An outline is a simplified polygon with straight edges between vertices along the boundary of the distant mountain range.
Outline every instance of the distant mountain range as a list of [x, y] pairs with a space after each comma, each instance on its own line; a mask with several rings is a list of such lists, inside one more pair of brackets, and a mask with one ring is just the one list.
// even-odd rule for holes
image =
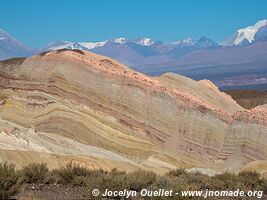
[[267, 20], [260, 20], [255, 25], [237, 30], [231, 37], [223, 42], [219, 43], [203, 36], [198, 39], [187, 38], [183, 40], [167, 43], [160, 41], [155, 41], [146, 37], [131, 39], [122, 37], [98, 42], [75, 42], [60, 40], [51, 43], [39, 49], [34, 49], [26, 46], [4, 31], [0, 29], [0, 60], [16, 57], [25, 57], [42, 52], [67, 48], [68, 49], [74, 49], [87, 50], [113, 58], [137, 70], [150, 75], [159, 75], [168, 71], [179, 73], [195, 79], [200, 79], [204, 78], [212, 80], [219, 86], [223, 88], [242, 87], [247, 84], [251, 87], [267, 84]]

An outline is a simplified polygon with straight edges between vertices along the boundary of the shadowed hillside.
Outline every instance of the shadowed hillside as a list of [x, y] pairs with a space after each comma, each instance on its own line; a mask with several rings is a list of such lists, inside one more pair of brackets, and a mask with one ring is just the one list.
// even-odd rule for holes
[[263, 91], [247, 90], [227, 90], [229, 91], [224, 91], [228, 94], [240, 105], [243, 107], [248, 109], [253, 108], [259, 105], [262, 105], [267, 104], [267, 91]]

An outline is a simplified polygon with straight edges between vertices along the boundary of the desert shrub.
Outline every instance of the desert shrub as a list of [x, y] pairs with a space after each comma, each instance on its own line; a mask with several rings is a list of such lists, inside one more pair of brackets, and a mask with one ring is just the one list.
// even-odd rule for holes
[[[97, 186], [101, 187], [102, 185], [103, 180], [108, 172], [101, 170], [95, 170], [85, 169], [87, 170], [86, 172], [79, 175], [78, 175], [74, 173], [74, 177], [72, 182], [71, 182], [73, 185], [90, 187], [94, 188], [98, 188]], [[80, 185], [79, 183], [80, 181]]]
[[85, 181], [81, 179], [83, 178], [81, 177], [86, 177], [92, 172], [86, 168], [79, 165], [78, 164], [68, 163], [67, 165], [58, 169], [53, 170], [52, 174], [54, 177], [56, 182], [60, 184], [70, 184], [77, 185], [77, 187], [80, 183], [80, 186], [85, 185]]
[[63, 49], [59, 49], [55, 51], [58, 53], [68, 51], [72, 51], [70, 49], [64, 48]]
[[76, 49], [71, 50], [80, 54], [85, 55], [85, 54], [82, 50]]
[[2, 164], [0, 164], [0, 198], [3, 199], [7, 199], [18, 191], [19, 187], [18, 180], [18, 174], [15, 169], [13, 165], [9, 165], [6, 163]]
[[[173, 179], [171, 177], [167, 176], [157, 176], [155, 182], [151, 185], [149, 189], [154, 190], [163, 189], [170, 190], [175, 188], [176, 186]], [[171, 197], [160, 196], [158, 197], [148, 197], [145, 199], [162, 200], [175, 199]], [[177, 196], [174, 198], [177, 199]], [[179, 191], [174, 191], [177, 192]]]
[[226, 172], [224, 172], [224, 173], [217, 175], [213, 177], [210, 178], [212, 178], [216, 181], [221, 181], [222, 185], [220, 186], [223, 188], [217, 188], [220, 189], [225, 189], [232, 190], [241, 189], [243, 188], [243, 184], [239, 181], [238, 176], [232, 173]]
[[259, 173], [255, 172], [243, 171], [245, 172], [240, 172], [238, 175], [239, 182], [240, 182], [246, 187], [243, 189], [250, 189], [248, 190], [255, 188], [257, 186], [261, 185], [263, 181], [262, 180]]
[[72, 185], [75, 186], [83, 187], [87, 185], [87, 182], [86, 177], [82, 176], [75, 176], [71, 182]]
[[263, 191], [264, 194], [267, 195], [267, 179], [266, 179], [264, 180], [263, 180], [261, 184], [258, 188], [258, 190]]
[[186, 169], [174, 169], [176, 170], [172, 170], [167, 173], [166, 176], [174, 177], [178, 177], [182, 175], [187, 175], [188, 173], [184, 170]]
[[58, 53], [67, 51], [71, 51], [84, 55], [85, 54], [82, 50], [76, 49], [72, 49], [62, 48], [64, 49], [59, 49], [55, 51]]
[[[98, 170], [92, 173], [88, 176], [86, 177], [85, 182], [86, 180], [86, 185], [87, 191], [91, 191], [96, 188], [100, 190], [100, 192], [104, 192], [104, 191], [106, 188], [106, 184], [104, 182], [106, 176], [106, 172], [105, 174], [102, 170]], [[93, 198], [93, 196], [91, 196], [91, 192], [89, 192], [89, 197]]]
[[156, 188], [159, 188], [172, 189], [175, 184], [173, 179], [167, 176], [157, 176], [155, 181], [152, 186]]
[[121, 172], [115, 169], [113, 169], [105, 175], [103, 181], [102, 185], [103, 187], [114, 191], [115, 190], [120, 190], [127, 189], [127, 174], [125, 172]]
[[127, 188], [137, 191], [139, 191], [144, 188], [149, 188], [156, 180], [157, 175], [153, 172], [146, 171], [142, 170], [139, 170], [128, 174], [127, 177], [127, 182], [126, 184]]
[[224, 181], [219, 179], [220, 178], [214, 177], [209, 177], [207, 180], [207, 189], [212, 190], [220, 190], [224, 189], [224, 185], [225, 185]]
[[70, 164], [68, 164], [64, 167], [58, 168], [60, 169], [55, 169], [52, 173], [56, 178], [56, 182], [60, 184], [69, 184], [73, 182], [75, 175], [73, 168], [73, 166], [71, 162]]
[[198, 172], [194, 173], [188, 173], [186, 177], [184, 178], [187, 179], [187, 184], [193, 184], [198, 185], [198, 188], [201, 189], [207, 189], [208, 182], [209, 178], [207, 175], [202, 174]]
[[23, 183], [30, 183], [28, 184], [37, 183], [46, 183], [49, 171], [47, 165], [43, 163], [32, 163], [27, 166], [23, 167], [20, 173], [21, 177]]
[[81, 166], [78, 164], [68, 163], [70, 164], [67, 164], [66, 168], [70, 170], [71, 170], [75, 177], [76, 176], [86, 176], [91, 173], [91, 170], [90, 170], [85, 167]]
[[207, 180], [205, 179], [209, 178], [207, 176], [200, 173], [191, 173], [187, 172], [183, 169], [175, 169], [177, 170], [173, 170], [167, 173], [166, 176], [171, 178], [175, 184], [174, 188], [178, 191], [181, 190], [198, 190], [202, 189], [207, 188]]
[[[57, 183], [74, 187], [83, 187], [85, 190], [89, 199], [98, 199], [91, 194], [92, 189], [97, 188], [102, 193], [107, 189], [116, 191], [125, 189], [139, 191], [144, 188], [152, 190], [165, 189], [169, 190], [171, 189], [175, 192], [179, 192], [183, 190], [234, 190], [238, 189], [243, 190], [255, 190], [264, 191], [265, 195], [267, 192], [267, 180], [263, 180], [258, 173], [252, 172], [242, 172], [238, 174], [225, 173], [211, 177], [198, 173], [189, 173], [182, 169], [172, 170], [162, 177], [152, 172], [140, 170], [129, 173], [122, 172], [115, 169], [110, 171], [98, 170], [90, 170], [84, 167], [70, 163], [63, 167], [49, 171], [45, 164], [31, 164], [18, 171], [15, 170], [14, 166], [5, 164], [0, 164], [0, 199], [6, 199], [15, 193], [18, 189], [21, 183], [47, 183], [52, 184]], [[173, 199], [169, 197], [155, 197], [151, 198], [147, 197], [146, 199], [155, 199], [162, 200]], [[175, 199], [181, 199], [185, 200], [193, 198], [176, 196]]]
[[[127, 189], [126, 182], [127, 184], [127, 175], [125, 172], [121, 172], [115, 169], [114, 169], [110, 171], [105, 171], [101, 170], [91, 171], [91, 173], [90, 174], [86, 176], [85, 180], [86, 184], [86, 190], [89, 191], [87, 197], [90, 199], [98, 199], [92, 195], [90, 191], [91, 191], [96, 188], [100, 190], [100, 193], [104, 193], [104, 192], [106, 189], [114, 191], [118, 191], [120, 190]], [[102, 199], [100, 196], [97, 198]], [[115, 196], [114, 199], [116, 199]]]

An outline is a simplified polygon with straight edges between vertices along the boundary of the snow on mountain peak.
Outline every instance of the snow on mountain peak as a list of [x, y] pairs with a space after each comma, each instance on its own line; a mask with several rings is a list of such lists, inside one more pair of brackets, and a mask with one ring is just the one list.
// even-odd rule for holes
[[145, 37], [137, 39], [137, 42], [136, 43], [143, 46], [150, 46], [154, 43], [150, 38], [146, 38]]
[[[0, 38], [7, 38], [11, 37], [13, 36], [11, 36], [6, 32], [2, 29], [0, 29]], [[3, 40], [4, 39], [2, 39], [2, 40]]]
[[46, 49], [51, 50], [55, 50], [67, 48], [70, 49], [82, 49], [80, 50], [87, 49], [92, 49], [98, 47], [104, 46], [107, 42], [107, 39], [106, 41], [96, 42], [72, 42], [60, 40], [55, 41], [57, 42], [52, 43], [45, 47]]
[[256, 23], [255, 25], [246, 27], [246, 28], [239, 29], [236, 34], [236, 38], [235, 36], [233, 43], [235, 45], [243, 44], [241, 43], [247, 40], [250, 44], [251, 43], [254, 41], [254, 37], [259, 30], [260, 29], [265, 26], [267, 26], [267, 20], [265, 19], [266, 20], [261, 20]]
[[123, 37], [119, 37], [121, 38], [116, 38], [114, 41], [114, 43], [117, 43], [122, 44], [127, 42], [127, 39]]
[[50, 50], [55, 50], [67, 48], [73, 44], [75, 43], [72, 42], [60, 40], [58, 40], [54, 42], [49, 44], [44, 48]]
[[260, 28], [266, 25], [267, 25], [267, 19], [263, 19], [265, 20], [261, 20], [257, 22], [254, 26], [255, 27], [259, 29]]
[[104, 46], [107, 42], [107, 40], [99, 42], [79, 42], [80, 45], [88, 49], [92, 49], [98, 47]]
[[183, 41], [182, 39], [182, 43], [189, 44], [193, 44], [194, 40], [190, 37], [188, 37], [189, 38], [185, 38]]
[[131, 40], [124, 37], [119, 37], [121, 38], [117, 38], [113, 40], [114, 43], [123, 44], [128, 42], [132, 42], [139, 45], [144, 46], [151, 46], [154, 42], [149, 38], [141, 37], [143, 38], [131, 39]]

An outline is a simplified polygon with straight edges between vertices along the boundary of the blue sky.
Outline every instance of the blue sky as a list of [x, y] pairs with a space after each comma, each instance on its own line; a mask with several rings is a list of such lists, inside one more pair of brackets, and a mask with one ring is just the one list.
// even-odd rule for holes
[[97, 41], [124, 36], [130, 38], [142, 36], [146, 36], [156, 40], [169, 41], [179, 40], [189, 36], [197, 38], [203, 35], [213, 39], [217, 41], [221, 41], [228, 37], [237, 29], [253, 24], [259, 20], [267, 18], [267, 0], [24, 0], [1, 0], [0, 5], [0, 27], [8, 32], [29, 46], [38, 47], [59, 39], [74, 41]]

